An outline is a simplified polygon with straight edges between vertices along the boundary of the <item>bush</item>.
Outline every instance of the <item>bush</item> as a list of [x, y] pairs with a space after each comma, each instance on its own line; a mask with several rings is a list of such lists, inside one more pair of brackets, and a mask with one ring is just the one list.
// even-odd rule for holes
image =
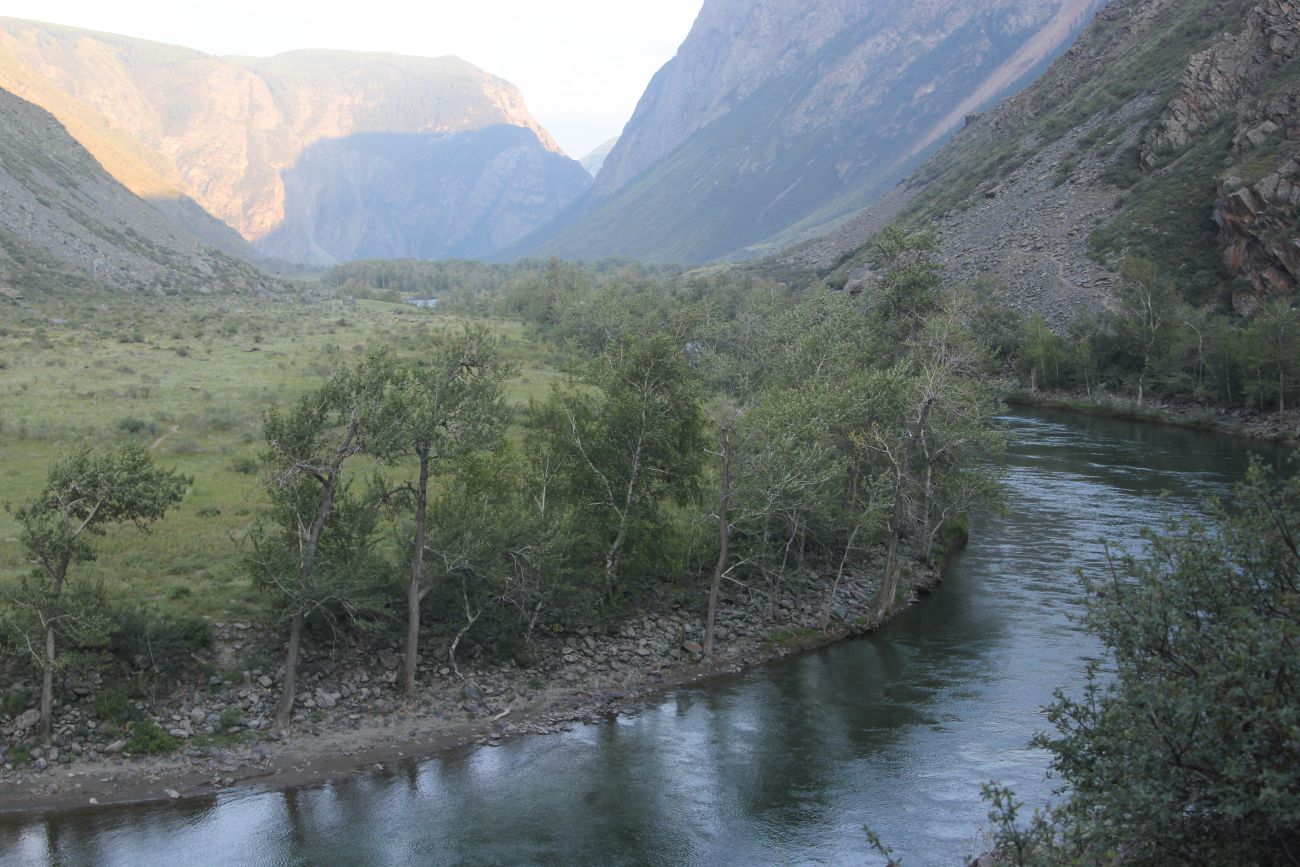
[[92, 703], [92, 709], [95, 716], [100, 721], [117, 725], [122, 725], [137, 717], [137, 710], [128, 690], [121, 686], [113, 686], [105, 689], [98, 694]]
[[31, 700], [31, 693], [29, 689], [21, 687], [10, 690], [4, 694], [3, 701], [0, 705], [0, 715], [7, 717], [14, 717], [26, 710]]
[[1018, 805], [1006, 789], [989, 787], [1001, 861], [1005, 864], [1293, 864], [1300, 845], [1300, 693], [1294, 674], [1300, 641], [1300, 477], [1278, 484], [1256, 466], [1234, 496], [1231, 511], [1217, 507], [1209, 527], [1196, 520], [1174, 522], [1161, 533], [1149, 532], [1150, 554], [1118, 560], [1109, 580], [1089, 582], [1088, 624], [1114, 655], [1114, 678], [1092, 672], [1084, 695], [1078, 702], [1061, 695], [1047, 713], [1057, 735], [1035, 739], [1053, 753], [1053, 773], [1067, 784], [1068, 799], [1024, 828], [1015, 821]]
[[144, 720], [133, 725], [131, 729], [132, 737], [125, 746], [123, 752], [129, 755], [156, 755], [174, 752], [179, 746], [179, 739], [167, 733], [156, 723], [151, 720]]
[[147, 434], [151, 435], [157, 432], [157, 424], [135, 417], [126, 417], [117, 421], [117, 429], [123, 433], [131, 435]]
[[260, 468], [258, 462], [252, 458], [242, 457], [233, 461], [230, 466], [230, 471], [244, 475], [256, 475]]
[[211, 647], [213, 640], [211, 624], [201, 617], [194, 615], [169, 615], [148, 609], [120, 609], [113, 612], [109, 644], [109, 651], [132, 666], [157, 674], [175, 674], [185, 670], [193, 663], [192, 654]]
[[227, 731], [235, 727], [242, 725], [243, 719], [242, 711], [236, 707], [228, 707], [221, 712], [216, 725], [216, 729], [222, 732]]

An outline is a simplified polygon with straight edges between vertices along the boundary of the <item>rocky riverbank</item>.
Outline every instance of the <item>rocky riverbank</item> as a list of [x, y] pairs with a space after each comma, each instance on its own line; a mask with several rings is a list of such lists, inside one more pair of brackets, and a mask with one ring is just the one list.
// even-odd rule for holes
[[1300, 410], [1291, 410], [1285, 413], [1239, 408], [1211, 407], [1189, 401], [1153, 401], [1139, 406], [1134, 398], [1118, 396], [1091, 398], [1081, 392], [1029, 392], [1017, 391], [1003, 396], [1003, 401], [1010, 405], [1027, 406], [1062, 410], [1110, 418], [1127, 419], [1188, 428], [1300, 446]]
[[[383, 763], [425, 756], [456, 747], [491, 746], [518, 735], [551, 733], [615, 715], [673, 687], [740, 672], [752, 666], [869, 631], [877, 582], [872, 569], [844, 577], [830, 605], [830, 623], [821, 625], [830, 595], [830, 577], [808, 576], [767, 590], [728, 585], [719, 612], [715, 659], [703, 658], [703, 611], [664, 604], [608, 633], [586, 629], [538, 639], [534, 665], [524, 669], [508, 662], [488, 663], [485, 650], [476, 647], [455, 671], [444, 647], [431, 648], [420, 660], [420, 693], [408, 701], [398, 694], [399, 657], [395, 641], [364, 642], [350, 633], [331, 643], [306, 644], [293, 726], [287, 735], [273, 730], [270, 722], [279, 693], [281, 672], [270, 665], [211, 675], [206, 684], [181, 686], [154, 702], [139, 702], [133, 709], [138, 725], [151, 723], [177, 748], [165, 756], [129, 756], [131, 732], [95, 718], [96, 698], [103, 686], [89, 681], [64, 691], [56, 711], [53, 747], [36, 746], [33, 713], [25, 710], [0, 726], [8, 736], [0, 772], [0, 813], [23, 813], [208, 795], [233, 786], [281, 788], [326, 780]], [[237, 623], [217, 625], [213, 662], [228, 665], [238, 659], [275, 658], [280, 637], [258, 627]], [[913, 579], [914, 598], [941, 580], [937, 571], [920, 571]]]

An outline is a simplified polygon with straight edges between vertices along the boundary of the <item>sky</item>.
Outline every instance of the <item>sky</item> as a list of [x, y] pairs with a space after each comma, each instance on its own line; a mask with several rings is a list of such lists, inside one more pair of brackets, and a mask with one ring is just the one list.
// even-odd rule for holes
[[80, 27], [185, 46], [211, 54], [265, 56], [295, 49], [322, 48], [391, 52], [423, 56], [456, 55], [520, 87], [532, 113], [570, 155], [578, 159], [620, 133], [654, 72], [675, 55], [697, 15], [703, 0], [438, 0], [311, 0], [208, 0], [198, 4], [173, 0], [5, 0], [0, 14]]

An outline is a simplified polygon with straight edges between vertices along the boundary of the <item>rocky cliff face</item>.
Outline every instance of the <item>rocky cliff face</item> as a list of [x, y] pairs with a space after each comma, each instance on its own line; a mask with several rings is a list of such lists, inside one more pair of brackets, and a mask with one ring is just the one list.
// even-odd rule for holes
[[1077, 42], [1033, 87], [972, 122], [889, 197], [824, 238], [788, 252], [777, 260], [785, 267], [808, 268], [841, 285], [856, 286], [864, 276], [865, 243], [887, 220], [935, 221], [945, 236], [944, 256], [958, 279], [991, 279], [1005, 287], [1008, 302], [1062, 325], [1075, 315], [1107, 304], [1121, 260], [1128, 255], [1148, 256], [1166, 267], [1194, 301], [1230, 298], [1245, 311], [1260, 294], [1289, 290], [1297, 280], [1300, 130], [1300, 71], [1296, 54], [1300, 4], [1287, 0], [1117, 0], [1103, 9]]
[[[431, 59], [318, 51], [295, 52], [271, 58], [219, 58], [172, 46], [30, 22], [0, 19], [0, 85], [47, 108], [119, 179], [138, 194], [153, 199], [188, 195], [255, 245], [287, 229], [287, 176], [315, 144], [375, 133], [438, 136], [475, 131], [502, 124], [529, 130], [543, 152], [559, 155], [559, 148], [527, 111], [520, 93], [512, 85], [454, 57]], [[289, 249], [280, 243], [276, 251], [298, 261], [315, 261], [314, 251]], [[536, 178], [521, 177], [522, 187], [537, 190]], [[508, 222], [527, 221], [525, 213], [510, 213]], [[569, 203], [557, 199], [553, 211]]]
[[118, 183], [48, 112], [0, 89], [0, 286], [29, 293], [57, 292], [81, 288], [102, 288], [162, 293], [260, 289], [274, 286], [275, 281], [242, 262], [214, 249]]
[[584, 192], [591, 178], [579, 164], [544, 148], [530, 129], [500, 125], [472, 132], [417, 135], [375, 133], [322, 141], [308, 148], [293, 168], [284, 172], [285, 216], [282, 226], [257, 245], [266, 255], [325, 266], [361, 259], [388, 258], [486, 258], [517, 241], [556, 215], [558, 209]]
[[960, 125], [965, 115], [1023, 86], [1070, 42], [1101, 0], [921, 0], [904, 4], [839, 0], [708, 0], [677, 56], [655, 76], [596, 181], [589, 200], [569, 224], [554, 228], [541, 250], [576, 257], [622, 254], [689, 261], [750, 254], [764, 246], [809, 234], [873, 201], [921, 160], [933, 145]]

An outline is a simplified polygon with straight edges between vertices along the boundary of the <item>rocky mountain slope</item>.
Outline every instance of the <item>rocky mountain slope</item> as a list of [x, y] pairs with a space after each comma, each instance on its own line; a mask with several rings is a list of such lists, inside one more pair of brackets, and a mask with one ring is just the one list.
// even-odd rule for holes
[[[450, 197], [436, 204], [449, 212], [462, 209], [457, 193], [473, 194], [483, 184], [510, 187], [506, 197], [520, 206], [496, 208], [489, 218], [500, 221], [486, 235], [509, 242], [560, 211], [587, 182], [585, 172], [566, 157], [528, 112], [517, 88], [455, 57], [433, 59], [323, 51], [300, 51], [269, 58], [218, 58], [174, 46], [32, 22], [0, 18], [0, 85], [48, 109], [115, 177], [150, 201], [175, 202], [187, 195], [257, 247], [269, 240], [276, 255], [298, 262], [330, 262], [350, 256], [348, 245], [335, 249], [308, 240], [321, 237], [317, 225], [296, 223], [304, 212], [290, 200], [309, 190], [358, 181], [406, 183], [401, 166], [356, 167], [363, 175], [309, 177], [313, 167], [336, 169], [339, 161], [318, 158], [323, 143], [376, 134], [428, 137], [432, 142], [505, 124], [527, 130], [532, 139], [505, 141], [492, 157], [468, 161], [465, 169], [492, 167], [492, 178], [465, 177], [441, 190]], [[392, 214], [348, 212], [346, 226], [337, 226], [324, 236], [352, 237], [358, 225], [393, 228]], [[354, 205], [380, 207], [402, 190], [373, 187]], [[509, 164], [522, 174], [503, 179], [500, 168]], [[401, 250], [407, 239], [394, 239], [389, 246]], [[286, 238], [304, 239], [294, 247]]]
[[1248, 311], [1261, 295], [1294, 288], [1300, 269], [1300, 3], [1287, 0], [1114, 0], [1040, 81], [1020, 95], [975, 120], [889, 196], [830, 235], [773, 259], [775, 266], [810, 269], [837, 285], [857, 286], [869, 273], [865, 242], [888, 220], [936, 221], [944, 237], [944, 255], [957, 278], [993, 278], [1016, 307], [1040, 312], [1058, 324], [1107, 302], [1122, 258], [1135, 254], [1153, 259], [1170, 271], [1192, 301], [1230, 301]]
[[48, 112], [0, 89], [0, 285], [9, 291], [1, 301], [25, 292], [38, 293], [91, 287], [160, 292], [247, 290], [262, 288], [274, 282], [246, 263], [218, 251], [118, 183]]
[[306, 149], [293, 168], [284, 171], [285, 219], [281, 227], [259, 242], [258, 249], [273, 257], [324, 265], [360, 259], [393, 258], [485, 258], [514, 243], [556, 214], [557, 204], [573, 200], [587, 188], [591, 178], [579, 164], [544, 148], [530, 129], [502, 124], [471, 132], [421, 135], [371, 133], [318, 142]]
[[877, 199], [912, 168], [968, 114], [1025, 85], [1071, 42], [1101, 0], [920, 0], [910, 3], [868, 3], [852, 0], [708, 0], [677, 56], [654, 77], [584, 204], [537, 238], [532, 248], [578, 259], [619, 253], [657, 260], [701, 261], [743, 255], [816, 233]]

